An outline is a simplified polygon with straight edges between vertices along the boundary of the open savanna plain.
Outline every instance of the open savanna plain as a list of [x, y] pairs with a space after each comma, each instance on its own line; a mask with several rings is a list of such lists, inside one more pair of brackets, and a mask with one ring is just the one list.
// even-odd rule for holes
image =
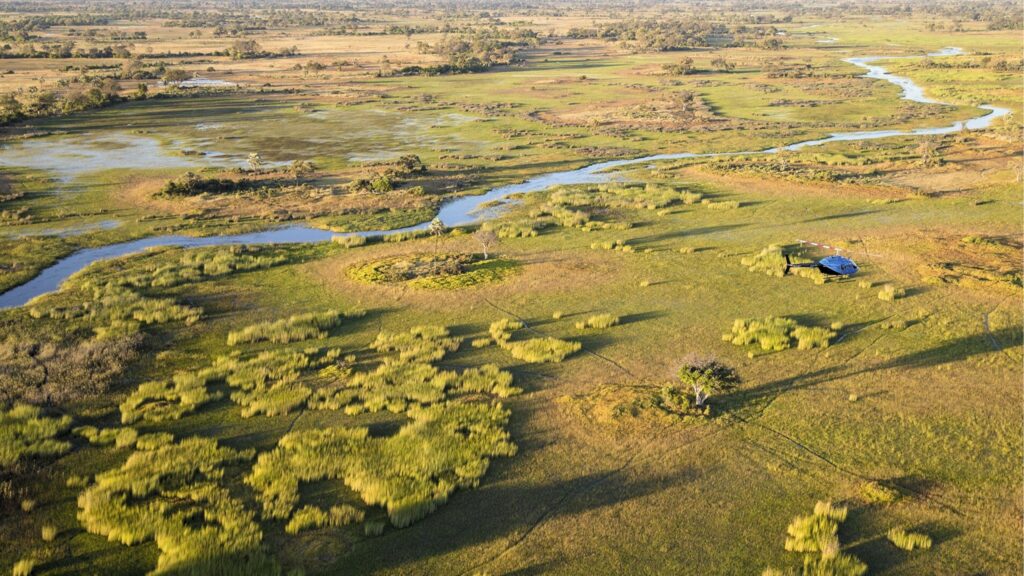
[[[911, 3], [889, 11], [865, 2], [838, 9], [768, 3], [758, 12], [730, 2], [652, 6], [486, 3], [440, 8], [398, 3], [324, 7], [144, 4], [133, 10], [1, 3], [0, 97], [4, 115], [0, 151], [0, 292], [16, 288], [84, 250], [176, 237], [150, 249], [100, 254], [60, 283], [0, 309], [0, 570], [21, 574], [928, 574], [1019, 574], [1022, 566], [1022, 249], [1021, 28], [1011, 4]], [[446, 222], [434, 216], [454, 200], [595, 163], [685, 152], [728, 155], [662, 158], [559, 179]], [[1010, 110], [982, 129], [829, 143], [773, 153], [761, 151], [840, 133], [944, 127], [986, 114], [981, 104]], [[834, 245], [861, 267], [855, 277], [828, 277], [806, 268], [786, 275], [783, 254], [806, 263], [833, 253], [800, 240]], [[864, 56], [921, 87], [936, 103], [917, 102], [845, 59]], [[282, 243], [263, 243], [253, 234], [288, 227], [301, 231]]]

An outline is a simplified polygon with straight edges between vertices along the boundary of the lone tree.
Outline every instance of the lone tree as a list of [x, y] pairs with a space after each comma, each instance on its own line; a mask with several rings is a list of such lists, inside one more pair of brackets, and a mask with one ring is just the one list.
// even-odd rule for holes
[[428, 226], [427, 230], [429, 234], [435, 238], [435, 252], [436, 250], [441, 237], [447, 232], [447, 228], [443, 222], [439, 217], [435, 217]]
[[472, 236], [480, 246], [483, 253], [484, 260], [489, 259], [489, 254], [490, 250], [497, 246], [499, 242], [498, 236], [491, 230], [482, 228], [474, 232]]
[[260, 154], [257, 152], [253, 152], [248, 155], [247, 162], [251, 171], [256, 172], [260, 170], [264, 164]]
[[686, 358], [678, 373], [678, 377], [683, 385], [690, 388], [694, 395], [694, 405], [698, 408], [703, 407], [710, 396], [733, 386], [739, 382], [739, 377], [733, 369], [722, 364], [712, 357], [704, 357], [691, 355]]

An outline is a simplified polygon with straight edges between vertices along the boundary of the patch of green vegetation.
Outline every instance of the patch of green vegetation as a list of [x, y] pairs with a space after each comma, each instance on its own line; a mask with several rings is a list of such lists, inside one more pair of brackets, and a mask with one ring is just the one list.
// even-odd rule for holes
[[408, 414], [410, 421], [393, 436], [381, 438], [370, 437], [366, 428], [331, 428], [290, 433], [284, 437], [274, 451], [261, 455], [246, 481], [259, 495], [265, 517], [290, 518], [299, 499], [299, 483], [338, 478], [360, 495], [365, 504], [385, 506], [392, 525], [403, 528], [430, 513], [458, 488], [475, 486], [486, 471], [491, 457], [513, 455], [516, 449], [504, 428], [509, 413], [498, 404], [457, 403], [410, 409]]
[[573, 341], [566, 341], [551, 337], [545, 337], [511, 341], [513, 333], [524, 326], [521, 322], [505, 318], [492, 323], [489, 328], [489, 332], [492, 338], [497, 345], [508, 352], [513, 358], [530, 363], [555, 363], [560, 362], [566, 357], [579, 351], [582, 347], [581, 343]]
[[433, 217], [436, 210], [433, 206], [426, 206], [421, 208], [409, 209], [392, 209], [375, 212], [358, 212], [330, 218], [324, 221], [328, 228], [336, 232], [353, 232], [383, 230], [393, 230], [413, 226], [428, 221]]
[[787, 528], [786, 551], [803, 553], [803, 566], [800, 572], [786, 572], [769, 568], [762, 574], [766, 576], [770, 575], [801, 574], [805, 576], [821, 575], [844, 576], [861, 576], [867, 572], [868, 567], [855, 556], [842, 552], [838, 536], [839, 525], [847, 518], [847, 507], [835, 507], [831, 502], [816, 502], [813, 514], [795, 517]]
[[72, 447], [68, 441], [58, 438], [71, 427], [71, 416], [51, 417], [44, 416], [40, 408], [24, 404], [18, 404], [7, 410], [0, 410], [0, 467], [8, 468], [27, 458], [64, 455]]
[[287, 318], [275, 321], [265, 321], [247, 326], [240, 330], [230, 332], [227, 337], [227, 344], [231, 346], [265, 341], [280, 344], [284, 344], [316, 338], [321, 340], [327, 336], [327, 330], [335, 327], [340, 323], [344, 313], [334, 310], [323, 312], [312, 312], [294, 315]]
[[738, 346], [744, 346], [756, 343], [763, 351], [781, 351], [789, 348], [793, 339], [798, 340], [798, 349], [805, 350], [817, 347], [822, 348], [828, 347], [831, 341], [837, 335], [834, 331], [819, 327], [800, 326], [795, 319], [770, 316], [763, 319], [736, 319], [733, 324], [732, 333], [723, 335], [723, 340]]
[[576, 328], [581, 330], [590, 328], [597, 329], [606, 329], [618, 325], [620, 321], [620, 317], [606, 313], [604, 314], [593, 315], [582, 321], [576, 323]]
[[196, 372], [182, 371], [175, 374], [170, 381], [153, 381], [142, 383], [120, 404], [121, 420], [123, 424], [131, 424], [142, 420], [150, 422], [162, 422], [180, 419], [183, 415], [193, 412], [200, 406], [221, 397], [220, 393], [208, 390], [209, 383], [222, 377], [222, 373], [216, 370], [207, 368]]
[[909, 532], [902, 528], [891, 528], [886, 535], [887, 539], [894, 545], [902, 550], [911, 551], [918, 549], [929, 549], [932, 545], [932, 540], [928, 535], [914, 532]]
[[262, 531], [242, 501], [233, 496], [222, 484], [227, 467], [252, 459], [252, 452], [241, 452], [217, 445], [216, 441], [203, 438], [190, 438], [151, 450], [134, 452], [122, 466], [97, 475], [94, 484], [81, 493], [78, 500], [80, 522], [87, 531], [127, 545], [153, 540], [160, 552], [154, 574], [193, 573], [251, 574], [276, 574], [280, 568], [261, 549]]
[[483, 284], [498, 281], [513, 273], [519, 266], [515, 261], [501, 258], [482, 259], [476, 256], [464, 254], [460, 255], [425, 255], [391, 258], [366, 263], [349, 269], [347, 274], [354, 279], [370, 283], [399, 283], [418, 288], [433, 289], [453, 289]]

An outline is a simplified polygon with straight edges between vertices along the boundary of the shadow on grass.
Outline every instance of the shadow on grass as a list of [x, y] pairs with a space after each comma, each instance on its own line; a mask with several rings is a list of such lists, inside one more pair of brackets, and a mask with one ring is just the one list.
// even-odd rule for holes
[[[465, 559], [458, 567], [466, 574], [487, 569], [490, 562], [509, 549], [522, 543], [546, 522], [620, 505], [696, 479], [695, 471], [684, 469], [669, 474], [638, 479], [627, 478], [613, 470], [578, 475], [572, 478], [530, 484], [508, 485], [484, 484], [480, 489], [457, 492], [446, 505], [411, 527], [402, 530], [388, 529], [382, 537], [361, 541], [335, 568], [338, 573], [370, 573], [397, 569], [424, 560], [441, 558], [471, 547], [492, 544], [479, 554]], [[532, 564], [511, 573], [526, 575], [543, 573], [548, 564]]]

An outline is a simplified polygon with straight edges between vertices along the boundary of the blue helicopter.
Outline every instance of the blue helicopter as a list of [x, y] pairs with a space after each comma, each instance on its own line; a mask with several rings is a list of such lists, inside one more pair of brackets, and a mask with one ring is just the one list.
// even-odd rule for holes
[[840, 255], [840, 249], [826, 245], [802, 240], [798, 240], [802, 246], [808, 244], [828, 249], [834, 249], [836, 254], [828, 256], [816, 262], [808, 263], [791, 263], [789, 255], [785, 255], [786, 265], [785, 274], [788, 274], [791, 268], [815, 268], [824, 274], [834, 276], [852, 276], [858, 272], [859, 268], [856, 263], [850, 259]]

